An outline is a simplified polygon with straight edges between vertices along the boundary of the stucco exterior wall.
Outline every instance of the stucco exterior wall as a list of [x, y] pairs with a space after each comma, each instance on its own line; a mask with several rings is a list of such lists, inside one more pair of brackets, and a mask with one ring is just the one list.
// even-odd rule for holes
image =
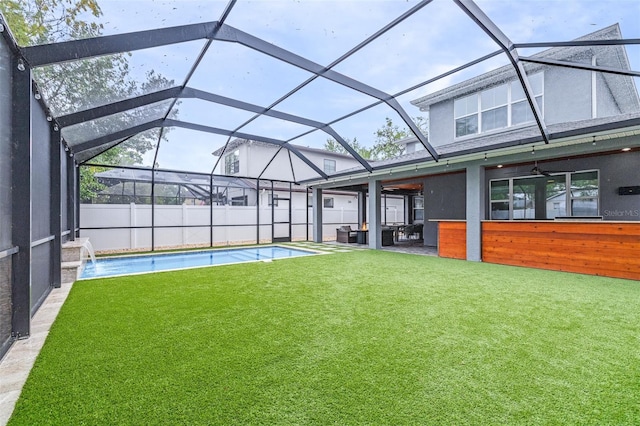
[[424, 191], [425, 199], [424, 204], [425, 212], [424, 231], [424, 244], [428, 246], [436, 246], [438, 239], [438, 226], [436, 222], [430, 222], [429, 219], [457, 219], [464, 220], [466, 217], [466, 173], [451, 173], [451, 174], [432, 176], [424, 180]]
[[[539, 167], [544, 170], [565, 171], [599, 170], [600, 187], [599, 192], [600, 200], [599, 213], [605, 220], [640, 221], [640, 195], [618, 195], [618, 188], [622, 186], [640, 186], [640, 178], [638, 174], [638, 166], [640, 162], [640, 152], [621, 152], [615, 154], [540, 163]], [[491, 179], [509, 178], [516, 176], [527, 176], [533, 164], [516, 167], [505, 167], [501, 169], [492, 169], [486, 171], [487, 188]], [[485, 218], [489, 217], [488, 205], [485, 212]], [[633, 136], [637, 140], [638, 136]], [[489, 203], [487, 194], [487, 204]]]
[[591, 72], [558, 67], [551, 67], [544, 70], [544, 110], [543, 114], [546, 124], [551, 124], [568, 122], [588, 119], [592, 118], [591, 79]]

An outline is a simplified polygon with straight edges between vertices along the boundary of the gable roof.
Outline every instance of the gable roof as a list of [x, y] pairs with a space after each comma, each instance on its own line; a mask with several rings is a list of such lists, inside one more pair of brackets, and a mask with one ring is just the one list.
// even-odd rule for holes
[[[475, 93], [486, 88], [505, 83], [516, 78], [515, 71], [511, 65], [507, 65], [494, 70], [411, 101], [412, 105], [419, 107], [421, 111], [428, 111], [430, 106], [437, 103]], [[588, 46], [554, 47], [530, 56], [534, 58], [583, 62], [586, 56], [590, 60], [591, 56], [596, 55], [600, 60], [598, 65], [605, 65], [623, 70], [631, 70], [630, 64], [624, 46], [616, 45], [608, 46]], [[610, 87], [616, 87], [614, 95], [623, 112], [637, 111], [640, 106], [640, 101], [632, 77], [603, 73], [605, 79]], [[574, 41], [587, 41], [623, 39], [618, 23], [604, 28], [576, 39]], [[529, 74], [537, 72], [549, 65], [528, 64], [526, 68]]]
[[[230, 141], [226, 148], [224, 147], [218, 149], [212, 152], [212, 155], [217, 156], [221, 156], [224, 152], [228, 153], [243, 145], [249, 144], [254, 145], [269, 147], [276, 149], [276, 145], [257, 141], [239, 138], [233, 139], [235, 140]], [[326, 150], [317, 148], [313, 148], [294, 144], [286, 144], [284, 147], [290, 146], [295, 148], [301, 152], [317, 153], [322, 155], [340, 158], [356, 162], [356, 160], [350, 155]]]

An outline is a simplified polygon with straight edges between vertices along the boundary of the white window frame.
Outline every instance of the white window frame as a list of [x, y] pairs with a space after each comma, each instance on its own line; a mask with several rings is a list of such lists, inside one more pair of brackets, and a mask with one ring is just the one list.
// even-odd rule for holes
[[[332, 159], [324, 159], [324, 166], [323, 168], [324, 172], [328, 174], [337, 172], [336, 171], [336, 160]], [[332, 165], [329, 168], [328, 165]]]
[[[518, 80], [512, 80], [501, 85], [493, 86], [471, 94], [468, 94], [453, 100], [454, 104], [453, 130], [454, 140], [459, 140], [483, 134], [488, 134], [502, 131], [507, 128], [525, 126], [533, 122], [534, 120], [527, 121], [516, 124], [512, 124], [512, 108], [515, 103], [519, 103], [523, 101], [527, 102], [525, 94], [525, 99], [519, 99], [515, 101], [512, 98], [512, 84], [520, 84]], [[503, 107], [507, 105], [507, 126], [484, 131], [483, 132], [482, 113]], [[507, 103], [487, 108], [482, 108], [482, 93], [494, 89], [506, 84], [507, 92]], [[467, 98], [471, 96], [476, 96], [478, 105], [475, 113], [456, 116], [455, 111], [455, 102]], [[471, 117], [472, 116], [477, 116], [477, 125], [478, 131], [474, 133], [458, 136], [457, 131], [456, 121], [463, 118]], [[537, 98], [542, 98], [539, 106], [542, 117], [544, 117], [544, 72], [540, 71], [527, 77], [531, 79], [540, 74], [542, 79], [540, 93], [534, 92], [532, 95], [535, 103]]]
[[334, 198], [332, 197], [324, 197], [323, 200], [323, 208], [334, 208], [335, 203], [334, 202]]
[[236, 174], [240, 172], [240, 162], [239, 149], [225, 155], [225, 174], [229, 175]]

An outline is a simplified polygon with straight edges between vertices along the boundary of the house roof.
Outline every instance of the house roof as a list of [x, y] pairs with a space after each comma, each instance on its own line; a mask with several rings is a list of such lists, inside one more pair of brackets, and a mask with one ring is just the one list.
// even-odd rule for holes
[[[488, 152], [497, 149], [520, 145], [531, 145], [542, 142], [538, 128], [532, 124], [527, 126], [502, 131], [444, 145], [438, 147], [439, 151], [444, 158], [449, 158], [461, 155], [480, 152]], [[548, 129], [552, 141], [582, 133], [589, 133], [595, 129], [615, 129], [619, 124], [621, 129], [629, 126], [640, 128], [640, 111], [617, 116], [613, 116], [570, 122], [553, 124], [549, 125]], [[386, 168], [398, 165], [410, 164], [420, 161], [432, 161], [427, 151], [421, 150], [409, 154], [405, 154], [395, 158], [372, 162], [376, 168]], [[350, 172], [357, 173], [363, 171], [357, 167], [342, 171], [346, 174]]]
[[[412, 104], [418, 107], [423, 111], [428, 111], [430, 106], [437, 103], [471, 94], [492, 86], [501, 84], [516, 79], [516, 74], [512, 66], [504, 66], [494, 70], [411, 101]], [[586, 57], [590, 64], [591, 56], [597, 55], [600, 66], [604, 64], [622, 70], [631, 70], [630, 64], [624, 46], [586, 46], [554, 47], [530, 56], [534, 58], [583, 62]], [[604, 74], [610, 86], [617, 88], [614, 94], [623, 112], [637, 111], [640, 104], [638, 93], [632, 78], [628, 77], [610, 74]], [[620, 40], [622, 36], [619, 24], [614, 24], [586, 35], [575, 39], [577, 41]], [[546, 65], [530, 64], [526, 67], [528, 74], [532, 74], [544, 68]]]
[[[258, 141], [237, 138], [229, 142], [229, 143], [226, 147], [222, 147], [213, 152], [212, 155], [220, 157], [224, 152], [228, 153], [243, 145], [248, 144], [274, 148], [274, 145]], [[302, 146], [294, 144], [289, 144], [301, 152], [305, 152], [321, 154], [326, 157], [332, 157], [345, 159], [355, 161], [351, 155], [330, 151], [323, 149]]]

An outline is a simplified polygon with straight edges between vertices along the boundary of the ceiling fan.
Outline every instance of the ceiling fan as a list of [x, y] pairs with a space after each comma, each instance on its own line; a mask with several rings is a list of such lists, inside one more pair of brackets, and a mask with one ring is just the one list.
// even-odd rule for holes
[[538, 168], [537, 161], [536, 161], [533, 168], [531, 169], [530, 173], [533, 175], [540, 175], [544, 176], [549, 177], [553, 174], [570, 173], [574, 172], [572, 171], [566, 171], [568, 170], [558, 171], [544, 170], [539, 167]]

